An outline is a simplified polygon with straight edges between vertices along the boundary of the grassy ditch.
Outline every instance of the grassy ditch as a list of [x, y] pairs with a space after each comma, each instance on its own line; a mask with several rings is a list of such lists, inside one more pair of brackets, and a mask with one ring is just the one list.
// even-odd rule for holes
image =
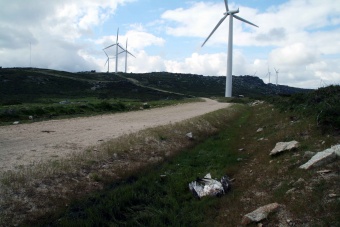
[[[34, 223], [45, 218], [49, 220], [56, 218], [59, 213], [69, 206], [74, 200], [83, 198], [90, 193], [103, 190], [114, 182], [118, 182], [138, 173], [147, 167], [156, 166], [160, 163], [170, 161], [175, 156], [183, 151], [183, 149], [191, 147], [205, 140], [230, 125], [247, 108], [235, 105], [235, 106], [217, 111], [179, 123], [145, 130], [131, 135], [127, 135], [103, 144], [99, 147], [90, 148], [82, 153], [72, 155], [62, 160], [43, 163], [38, 163], [33, 166], [24, 167], [18, 170], [1, 173], [0, 180], [1, 191], [0, 206], [2, 210], [0, 217], [0, 224], [14, 225], [23, 222]], [[190, 139], [185, 135], [189, 132], [193, 133], [195, 139]], [[199, 175], [195, 174], [194, 178]]]
[[212, 211], [217, 207], [218, 202], [218, 198], [205, 198], [198, 200], [194, 198], [188, 188], [188, 183], [196, 179], [196, 177], [203, 177], [206, 173], [210, 173], [214, 176], [218, 178], [228, 173], [228, 169], [235, 168], [239, 165], [238, 158], [243, 157], [237, 152], [235, 152], [234, 142], [237, 141], [239, 125], [243, 125], [250, 113], [246, 110], [241, 117], [225, 125], [226, 129], [221, 133], [211, 138], [189, 150], [184, 151], [174, 158], [169, 158], [165, 164], [156, 165], [134, 174], [127, 179], [117, 184], [110, 185], [109, 188], [103, 191], [71, 205], [67, 212], [52, 223], [42, 223], [43, 226], [47, 224], [66, 226], [73, 226], [77, 225], [86, 226], [91, 226], [95, 225], [102, 226], [122, 225], [133, 226], [190, 226], [197, 225], [203, 222], [211, 222], [218, 213]]

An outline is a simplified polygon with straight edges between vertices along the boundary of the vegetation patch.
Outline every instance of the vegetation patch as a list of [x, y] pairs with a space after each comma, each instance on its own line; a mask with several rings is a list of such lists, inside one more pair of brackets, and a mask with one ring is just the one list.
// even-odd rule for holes
[[[159, 163], [169, 162], [186, 148], [192, 147], [213, 135], [227, 126], [243, 112], [245, 107], [235, 106], [231, 108], [225, 109], [179, 123], [145, 130], [131, 135], [127, 135], [104, 144], [99, 147], [93, 147], [80, 154], [75, 154], [62, 160], [45, 163], [37, 163], [32, 166], [23, 167], [19, 170], [2, 173], [1, 178], [1, 206], [3, 210], [0, 219], [2, 223], [20, 223], [23, 219], [28, 223], [34, 223], [38, 220], [56, 218], [60, 211], [64, 210], [76, 199], [80, 199], [91, 192], [98, 191], [110, 186], [114, 182], [118, 183], [132, 176], [139, 177], [137, 173], [150, 166], [158, 167]], [[191, 131], [195, 139], [190, 139], [185, 135]], [[191, 156], [188, 150], [187, 157]], [[195, 174], [194, 179], [199, 173]]]

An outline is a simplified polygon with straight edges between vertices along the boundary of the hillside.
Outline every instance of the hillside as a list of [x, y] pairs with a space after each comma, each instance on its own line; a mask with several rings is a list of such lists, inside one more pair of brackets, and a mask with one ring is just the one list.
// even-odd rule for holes
[[[160, 88], [190, 95], [207, 97], [208, 96], [224, 96], [225, 88], [225, 77], [219, 76], [206, 76], [191, 74], [170, 73], [164, 72], [155, 72], [151, 73], [137, 74], [132, 73], [128, 74], [120, 74], [127, 78], [131, 78], [146, 86]], [[254, 76], [233, 76], [233, 96], [237, 96], [242, 95], [254, 98], [263, 96], [283, 94], [291, 94], [311, 91], [308, 89], [304, 89], [291, 87], [282, 85], [266, 84], [259, 78]]]
[[[192, 96], [204, 97], [219, 96], [224, 96], [225, 82], [225, 77], [209, 76], [160, 72], [156, 73], [134, 74], [132, 73], [128, 74], [120, 73], [116, 75], [112, 73], [105, 73], [85, 72], [73, 73], [53, 70], [32, 68], [2, 68], [0, 71], [0, 103], [5, 104], [28, 102], [37, 102], [42, 96], [46, 97], [68, 99], [75, 97], [119, 98], [127, 98], [138, 99], [144, 101], [166, 99], [177, 99]], [[249, 76], [238, 76], [233, 78], [233, 96], [243, 95], [250, 97], [255, 97], [278, 94], [290, 94], [308, 91], [309, 90], [279, 85], [267, 84], [257, 77]], [[164, 91], [176, 92], [170, 93]]]

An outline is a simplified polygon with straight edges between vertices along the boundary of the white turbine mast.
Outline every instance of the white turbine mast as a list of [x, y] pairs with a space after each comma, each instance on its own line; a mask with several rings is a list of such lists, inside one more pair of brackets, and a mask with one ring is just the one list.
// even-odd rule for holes
[[270, 83], [270, 79], [271, 73], [269, 69], [269, 66], [268, 68], [268, 74], [267, 72], [268, 80], [268, 85]]
[[274, 69], [276, 73], [276, 87], [278, 84], [278, 79], [279, 69], [274, 68]]
[[127, 49], [128, 43], [128, 38], [126, 41], [125, 56], [125, 73], [127, 73], [127, 57], [128, 55], [126, 54], [129, 54], [134, 57], [137, 58], [127, 50], [128, 48]]
[[227, 68], [226, 84], [225, 97], [231, 97], [232, 95], [232, 56], [233, 36], [233, 19], [234, 17], [239, 20], [246, 23], [256, 27], [258, 27], [258, 26], [234, 14], [239, 13], [239, 9], [235, 10], [229, 10], [228, 4], [228, 0], [224, 0], [225, 4], [226, 10], [223, 17], [222, 17], [208, 37], [204, 42], [201, 47], [205, 46], [204, 45], [212, 35], [227, 17], [230, 16], [229, 21], [229, 28], [228, 47]]

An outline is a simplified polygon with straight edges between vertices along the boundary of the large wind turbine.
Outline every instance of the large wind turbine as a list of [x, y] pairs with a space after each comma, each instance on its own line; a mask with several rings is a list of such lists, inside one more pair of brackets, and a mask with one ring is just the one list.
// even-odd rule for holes
[[201, 47], [205, 46], [204, 45], [212, 35], [227, 17], [230, 15], [229, 22], [229, 26], [228, 47], [227, 68], [226, 86], [225, 95], [225, 97], [231, 97], [232, 95], [232, 56], [233, 36], [233, 19], [234, 17], [239, 20], [254, 26], [258, 28], [258, 26], [234, 14], [239, 13], [239, 9], [235, 10], [229, 10], [228, 4], [228, 0], [224, 0], [225, 4], [226, 10], [223, 17], [222, 18], [217, 24], [206, 40], [204, 42]]
[[126, 41], [125, 56], [125, 73], [127, 73], [127, 54], [129, 54], [134, 57], [136, 57], [134, 55], [130, 53], [127, 49], [128, 43], [128, 38]]

